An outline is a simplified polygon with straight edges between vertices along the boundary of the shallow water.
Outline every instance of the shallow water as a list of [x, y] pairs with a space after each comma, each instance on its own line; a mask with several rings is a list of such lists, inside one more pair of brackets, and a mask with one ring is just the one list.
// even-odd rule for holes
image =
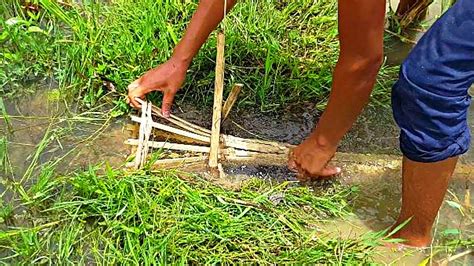
[[67, 105], [63, 100], [51, 99], [52, 92], [47, 90], [40, 90], [34, 95], [23, 98], [19, 101], [5, 101], [6, 109], [10, 120], [12, 131], [7, 130], [4, 119], [0, 120], [0, 132], [7, 137], [9, 144], [8, 148], [10, 161], [13, 168], [14, 177], [20, 178], [24, 173], [32, 161], [32, 156], [48, 131], [51, 136], [51, 140], [38, 159], [38, 165], [67, 156], [57, 165], [57, 171], [66, 172], [87, 167], [102, 162], [106, 161], [113, 166], [118, 166], [122, 164], [128, 153], [128, 149], [123, 144], [128, 135], [124, 128], [124, 122], [120, 119], [108, 121], [99, 115], [87, 114], [74, 114], [74, 106]]
[[[350, 219], [336, 220], [321, 225], [322, 230], [333, 232], [335, 237], [358, 236], [365, 232], [383, 230], [395, 221], [400, 205], [401, 184], [399, 158], [397, 150], [397, 130], [388, 112], [377, 112], [368, 110], [345, 139], [340, 149], [344, 151], [355, 151], [359, 153], [382, 153], [395, 155], [372, 155], [361, 159], [355, 155], [347, 157], [351, 160], [340, 160], [339, 164], [345, 171], [338, 180], [349, 186], [356, 185], [360, 188], [360, 195], [353, 201], [355, 216]], [[130, 134], [125, 130], [126, 120], [105, 121], [100, 119], [96, 121], [79, 121], [61, 138], [51, 143], [40, 158], [40, 162], [46, 162], [62, 156], [73, 150], [58, 166], [59, 171], [65, 172], [87, 167], [91, 164], [106, 162], [118, 168], [129, 154], [129, 147], [123, 144]], [[60, 117], [71, 113], [66, 111], [70, 107], [58, 101], [48, 101], [47, 91], [41, 91], [35, 95], [16, 103], [6, 103], [14, 131], [9, 137], [10, 143], [10, 158], [16, 176], [21, 176], [30, 163], [31, 156], [52, 122], [56, 123], [56, 128], [68, 129], [67, 121], [59, 122]], [[304, 104], [290, 108], [281, 114], [263, 114], [255, 110], [236, 110], [223, 125], [223, 132], [244, 137], [270, 139], [297, 144], [311, 131], [318, 117], [318, 112], [308, 104]], [[240, 180], [252, 177], [275, 180], [294, 180], [295, 176], [284, 166], [242, 165], [225, 165], [225, 172], [232, 180]], [[437, 232], [435, 246], [444, 239], [441, 232], [449, 228], [456, 228], [464, 233], [472, 235], [474, 231], [472, 213], [463, 214], [458, 210], [445, 203], [441, 210], [436, 228]], [[455, 175], [450, 185], [450, 192], [445, 199], [464, 203], [467, 191], [473, 194], [473, 175], [464, 171]], [[421, 261], [429, 255], [429, 251], [414, 251], [395, 253], [381, 249], [381, 256], [376, 260], [386, 263], [398, 260], [396, 264], [412, 265]], [[209, 128], [210, 112], [199, 111], [190, 106], [182, 105], [175, 108], [175, 114]], [[463, 157], [463, 163], [474, 163], [472, 152]], [[474, 122], [474, 109], [471, 108], [470, 121]], [[314, 189], [324, 189], [324, 185], [318, 186]], [[467, 203], [474, 204], [470, 198]], [[474, 261], [469, 256], [469, 263]], [[460, 263], [464, 263], [465, 256]]]

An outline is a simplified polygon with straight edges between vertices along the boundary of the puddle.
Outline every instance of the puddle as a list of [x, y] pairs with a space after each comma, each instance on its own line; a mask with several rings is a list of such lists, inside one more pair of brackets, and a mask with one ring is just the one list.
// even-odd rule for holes
[[[349, 220], [332, 221], [326, 229], [333, 231], [339, 236], [356, 236], [366, 232], [383, 230], [391, 226], [396, 220], [401, 204], [401, 171], [400, 167], [392, 168], [386, 168], [382, 167], [373, 174], [367, 175], [367, 171], [362, 171], [358, 169], [349, 170], [342, 178], [342, 183], [357, 185], [360, 189], [360, 195], [353, 201], [355, 217]], [[469, 172], [464, 171], [456, 173], [450, 183], [449, 190], [438, 216], [435, 226], [433, 247], [445, 245], [447, 238], [444, 232], [448, 229], [457, 229], [463, 234], [465, 239], [471, 237], [474, 232], [474, 220], [471, 208], [464, 213], [446, 203], [447, 200], [466, 205], [466, 199], [472, 207], [474, 200], [467, 195], [474, 193], [474, 176]], [[423, 251], [414, 250], [388, 252], [384, 248], [380, 248], [380, 255], [376, 260], [385, 263], [390, 263], [406, 265], [417, 265], [432, 253], [431, 249]], [[468, 256], [455, 261], [451, 265], [468, 265], [474, 263], [474, 257]], [[446, 258], [446, 254], [442, 252], [434, 256], [436, 262]], [[471, 165], [471, 173], [474, 169]]]
[[53, 161], [67, 155], [65, 159], [61, 160], [56, 169], [60, 172], [66, 172], [87, 167], [89, 165], [107, 161], [111, 166], [120, 166], [128, 154], [128, 148], [123, 145], [128, 133], [123, 129], [125, 122], [121, 120], [108, 121], [99, 114], [88, 113], [80, 114], [75, 114], [74, 106], [70, 106], [60, 99], [54, 98], [55, 91], [41, 89], [35, 94], [18, 101], [11, 102], [5, 101], [6, 109], [13, 130], [9, 131], [3, 119], [0, 120], [0, 132], [8, 138], [9, 159], [13, 168], [14, 177], [18, 178], [22, 176], [32, 161], [35, 152], [47, 133], [52, 137], [38, 159], [38, 164]]

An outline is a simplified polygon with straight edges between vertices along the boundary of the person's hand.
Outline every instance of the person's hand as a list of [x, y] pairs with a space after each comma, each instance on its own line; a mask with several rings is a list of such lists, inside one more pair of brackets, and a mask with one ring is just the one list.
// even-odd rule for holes
[[290, 150], [288, 165], [289, 169], [298, 173], [297, 178], [301, 181], [306, 181], [314, 179], [323, 179], [341, 173], [341, 168], [328, 165], [328, 164], [336, 152], [336, 147], [332, 147], [328, 148], [320, 147], [311, 139], [307, 139], [291, 151]]
[[145, 95], [150, 92], [155, 90], [163, 92], [162, 114], [166, 117], [170, 117], [170, 112], [175, 95], [183, 83], [186, 77], [187, 65], [178, 62], [175, 60], [171, 59], [159, 66], [146, 72], [143, 76], [131, 83], [128, 87], [128, 94], [127, 103], [135, 108], [139, 108], [141, 105], [137, 102], [135, 98], [139, 98], [144, 99]]

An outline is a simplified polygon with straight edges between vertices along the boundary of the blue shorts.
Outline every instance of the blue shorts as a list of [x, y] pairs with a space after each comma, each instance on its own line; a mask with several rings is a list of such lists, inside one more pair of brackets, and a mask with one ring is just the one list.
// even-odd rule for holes
[[400, 139], [400, 146], [404, 155], [411, 160], [419, 162], [436, 162], [465, 153], [470, 147], [470, 138], [469, 127], [467, 123], [467, 116], [471, 98], [468, 93], [470, 87], [474, 81], [474, 0], [458, 0], [426, 33], [412, 50], [401, 66], [399, 79], [393, 87], [392, 96], [392, 106], [395, 119], [401, 130]]

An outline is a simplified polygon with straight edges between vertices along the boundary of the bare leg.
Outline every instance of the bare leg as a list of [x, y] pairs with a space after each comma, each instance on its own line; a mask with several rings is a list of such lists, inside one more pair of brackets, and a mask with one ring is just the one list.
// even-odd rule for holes
[[396, 224], [391, 228], [395, 228], [398, 225], [411, 218], [410, 222], [392, 237], [406, 240], [404, 244], [417, 247], [424, 247], [429, 245], [431, 241], [431, 232], [433, 224], [444, 197], [447, 190], [448, 184], [457, 163], [458, 157], [450, 158], [439, 162], [431, 163], [421, 163], [410, 160], [404, 156], [403, 163], [402, 205], [401, 212]]

